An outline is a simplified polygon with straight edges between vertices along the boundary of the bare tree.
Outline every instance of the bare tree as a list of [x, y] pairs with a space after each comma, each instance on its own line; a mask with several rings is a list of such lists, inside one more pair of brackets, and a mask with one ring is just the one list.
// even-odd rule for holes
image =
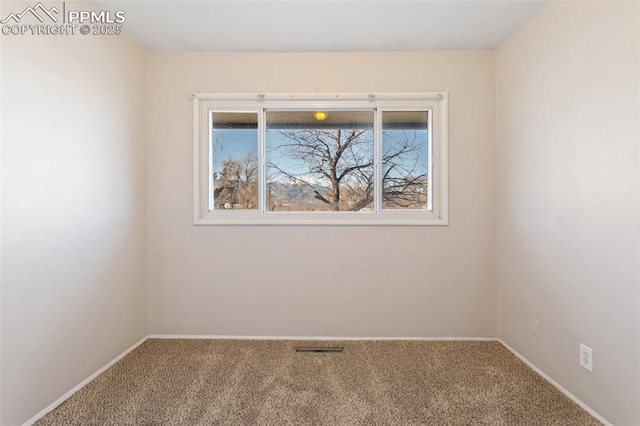
[[253, 152], [249, 151], [244, 157], [238, 160], [232, 156], [224, 160], [222, 170], [218, 173], [214, 174], [214, 197], [215, 203], [218, 208], [236, 208], [253, 209], [257, 207], [258, 201], [257, 162]]
[[[300, 130], [288, 129], [279, 131], [286, 141], [272, 149], [271, 153], [278, 157], [293, 161], [297, 167], [285, 167], [272, 160], [268, 165], [273, 178], [283, 177], [291, 181], [306, 185], [313, 189], [314, 198], [329, 206], [333, 210], [360, 210], [371, 202], [373, 194], [373, 153], [372, 132], [368, 130], [344, 130], [308, 129]], [[325, 184], [318, 185], [308, 181], [311, 177]], [[349, 205], [340, 206], [341, 201]]]
[[402, 138], [394, 139], [395, 143], [389, 145], [388, 149], [383, 154], [382, 162], [383, 168], [383, 207], [388, 208], [413, 208], [427, 206], [427, 194], [428, 176], [426, 167], [420, 165], [419, 150], [426, 148], [426, 141], [419, 140], [416, 131], [411, 136], [409, 131], [405, 131]]
[[[374, 177], [373, 133], [370, 129], [350, 130], [346, 129], [289, 129], [277, 131], [284, 137], [284, 141], [270, 149], [270, 160], [268, 168], [271, 179], [283, 179], [308, 186], [313, 190], [314, 198], [329, 206], [331, 210], [359, 211], [373, 203]], [[419, 141], [415, 136], [411, 139], [406, 138], [389, 146], [382, 158], [384, 177], [384, 204], [404, 208], [410, 208], [419, 202], [420, 187], [425, 187], [426, 174], [416, 174], [419, 155], [418, 151], [424, 148], [424, 143]]]

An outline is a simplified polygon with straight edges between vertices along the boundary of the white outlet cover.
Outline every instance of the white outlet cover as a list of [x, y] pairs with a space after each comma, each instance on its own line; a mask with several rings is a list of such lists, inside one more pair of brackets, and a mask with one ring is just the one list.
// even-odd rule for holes
[[581, 343], [580, 344], [580, 365], [584, 368], [590, 372], [593, 372], [593, 349]]

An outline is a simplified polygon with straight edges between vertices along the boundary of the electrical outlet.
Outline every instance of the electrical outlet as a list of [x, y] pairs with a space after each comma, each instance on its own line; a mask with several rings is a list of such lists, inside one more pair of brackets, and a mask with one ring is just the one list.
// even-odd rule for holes
[[532, 334], [536, 337], [540, 337], [540, 321], [536, 318], [532, 318], [532, 322], [531, 329]]
[[581, 343], [580, 344], [580, 365], [584, 368], [590, 372], [593, 372], [593, 349]]

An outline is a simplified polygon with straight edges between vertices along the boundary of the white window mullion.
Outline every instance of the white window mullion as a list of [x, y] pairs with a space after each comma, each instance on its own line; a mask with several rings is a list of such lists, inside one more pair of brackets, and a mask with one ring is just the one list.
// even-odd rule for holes
[[205, 149], [208, 155], [206, 166], [207, 180], [208, 198], [209, 200], [206, 207], [206, 211], [210, 211], [213, 210], [214, 196], [213, 162], [214, 154], [213, 150], [214, 146], [213, 141], [212, 118], [212, 114], [207, 110], [207, 135], [206, 140], [207, 146], [201, 149]]
[[434, 131], [433, 122], [434, 124], [433, 116], [435, 110], [430, 110], [428, 114], [428, 127], [429, 131], [428, 134], [428, 155], [430, 163], [428, 175], [428, 185], [429, 189], [428, 194], [428, 210], [437, 211], [437, 206], [434, 206], [434, 200], [437, 200], [437, 196], [433, 197], [438, 191], [439, 182], [437, 177], [438, 175], [437, 171], [438, 163], [435, 158], [438, 154], [438, 147], [433, 145]]
[[382, 112], [378, 107], [376, 110], [374, 124], [374, 213], [379, 213], [382, 209]]
[[260, 213], [265, 213], [267, 210], [267, 186], [266, 163], [266, 128], [265, 111], [263, 108], [258, 110], [258, 150], [259, 164], [258, 173], [259, 195], [258, 193], [259, 209]]

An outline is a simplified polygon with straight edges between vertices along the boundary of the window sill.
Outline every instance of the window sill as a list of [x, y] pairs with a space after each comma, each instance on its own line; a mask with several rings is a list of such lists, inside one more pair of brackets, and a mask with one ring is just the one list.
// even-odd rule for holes
[[262, 226], [279, 225], [343, 226], [448, 226], [448, 218], [428, 214], [402, 213], [381, 213], [377, 214], [357, 213], [353, 214], [348, 212], [338, 213], [331, 212], [315, 213], [241, 213], [225, 214], [225, 212], [218, 213], [194, 219], [194, 225], [258, 225]]

